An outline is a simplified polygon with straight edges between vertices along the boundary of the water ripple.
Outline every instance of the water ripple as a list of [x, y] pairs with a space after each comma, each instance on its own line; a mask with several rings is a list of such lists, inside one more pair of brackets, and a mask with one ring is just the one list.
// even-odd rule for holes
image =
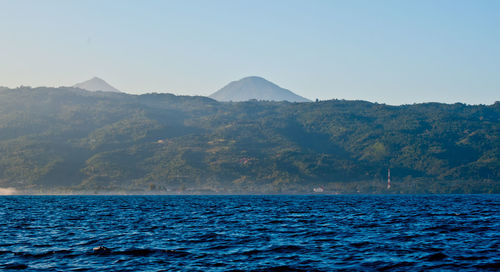
[[[500, 195], [485, 195], [453, 196], [98, 196], [0, 196], [0, 270], [53, 271], [135, 271], [139, 270], [170, 271], [328, 271], [335, 270], [354, 271], [400, 271], [455, 270], [470, 271], [485, 270], [495, 271], [500, 269]], [[102, 246], [107, 250], [96, 251], [92, 249]]]

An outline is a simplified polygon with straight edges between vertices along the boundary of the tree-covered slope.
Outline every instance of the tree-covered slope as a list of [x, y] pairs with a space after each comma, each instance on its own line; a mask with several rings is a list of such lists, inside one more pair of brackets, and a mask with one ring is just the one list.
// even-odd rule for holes
[[[331, 100], [313, 103], [263, 102], [254, 101], [234, 103], [223, 103], [204, 97], [187, 97], [164, 94], [129, 95], [121, 93], [89, 92], [72, 88], [20, 88], [0, 91], [0, 187], [11, 187], [27, 191], [73, 190], [111, 191], [130, 190], [165, 192], [273, 193], [280, 192], [309, 192], [314, 186], [323, 186], [327, 192], [500, 192], [500, 104], [475, 106], [433, 103], [398, 106], [390, 106], [360, 101]], [[391, 191], [385, 189], [386, 172], [390, 166], [393, 183]]]

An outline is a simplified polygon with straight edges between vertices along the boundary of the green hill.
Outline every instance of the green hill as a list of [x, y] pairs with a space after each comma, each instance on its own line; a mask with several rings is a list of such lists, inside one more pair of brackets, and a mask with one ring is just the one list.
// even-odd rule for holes
[[[322, 186], [329, 193], [500, 193], [500, 102], [488, 106], [482, 105], [446, 104], [432, 103], [398, 106], [391, 106], [361, 101], [330, 100], [313, 103], [265, 102], [256, 101], [224, 103], [204, 97], [175, 96], [170, 94], [127, 95], [123, 93], [89, 92], [74, 88], [24, 88], [0, 90], [0, 187], [12, 187], [24, 192], [77, 192], [202, 193], [311, 193], [313, 187]], [[392, 189], [386, 190], [387, 170], [391, 167]]]

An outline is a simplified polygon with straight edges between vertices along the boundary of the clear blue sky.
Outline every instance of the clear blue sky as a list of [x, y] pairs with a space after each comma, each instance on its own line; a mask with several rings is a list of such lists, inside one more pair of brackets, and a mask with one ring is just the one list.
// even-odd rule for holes
[[500, 99], [500, 1], [417, 0], [413, 1], [269, 1], [186, 1], [67, 1], [46, 1], [0, 0], [0, 86], [16, 87], [20, 85], [43, 86], [71, 85], [94, 76], [101, 77], [117, 88], [132, 93], [142, 93], [151, 91], [195, 95], [208, 95], [231, 81], [250, 75], [261, 76], [310, 99], [358, 99], [393, 104], [435, 101], [451, 103], [457, 102], [490, 104]]

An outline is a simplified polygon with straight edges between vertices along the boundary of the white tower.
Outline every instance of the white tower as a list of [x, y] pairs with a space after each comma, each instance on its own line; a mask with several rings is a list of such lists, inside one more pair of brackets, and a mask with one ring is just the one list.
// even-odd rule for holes
[[390, 189], [391, 187], [390, 171], [390, 168], [388, 168], [388, 178], [387, 189]]

